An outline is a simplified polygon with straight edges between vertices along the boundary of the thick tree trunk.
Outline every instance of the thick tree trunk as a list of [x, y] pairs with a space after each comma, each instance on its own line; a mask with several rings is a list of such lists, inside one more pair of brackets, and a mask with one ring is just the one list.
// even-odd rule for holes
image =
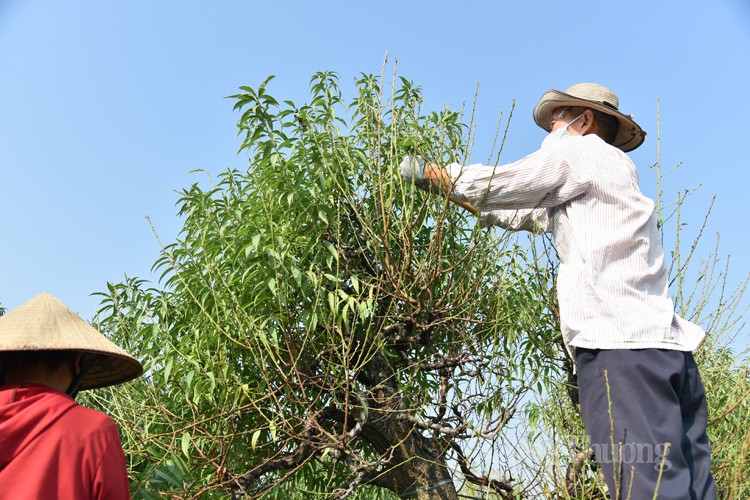
[[377, 478], [376, 483], [393, 491], [402, 498], [431, 500], [432, 499], [458, 499], [451, 472], [446, 463], [444, 443], [423, 436], [418, 428], [403, 415], [414, 412], [404, 407], [400, 392], [393, 375], [393, 368], [382, 353], [377, 353], [367, 363], [359, 378], [366, 386], [373, 387], [368, 396], [369, 416], [362, 430], [361, 437], [370, 443], [387, 462], [385, 472]]
[[380, 414], [377, 421], [365, 426], [363, 437], [369, 441], [383, 457], [391, 457], [388, 463], [388, 470], [377, 479], [376, 483], [393, 491], [402, 498], [413, 498], [425, 500], [438, 499], [458, 499], [451, 472], [446, 463], [444, 453], [431, 451], [435, 443], [431, 440], [422, 436], [417, 430], [398, 418], [395, 411], [388, 414]]

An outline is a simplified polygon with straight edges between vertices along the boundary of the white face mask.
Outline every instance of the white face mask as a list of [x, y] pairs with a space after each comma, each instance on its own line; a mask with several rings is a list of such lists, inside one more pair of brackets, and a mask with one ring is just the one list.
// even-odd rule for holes
[[581, 114], [563, 126], [549, 133], [547, 137], [543, 140], [541, 144], [541, 149], [560, 140], [566, 138], [570, 136], [568, 129], [568, 127], [582, 116]]

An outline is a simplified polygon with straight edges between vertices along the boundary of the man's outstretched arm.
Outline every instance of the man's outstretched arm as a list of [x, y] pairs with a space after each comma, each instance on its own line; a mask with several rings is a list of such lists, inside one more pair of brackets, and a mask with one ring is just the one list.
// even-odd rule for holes
[[549, 220], [547, 210], [543, 208], [527, 209], [512, 209], [479, 211], [474, 205], [453, 195], [453, 190], [456, 180], [450, 168], [442, 168], [436, 164], [428, 164], [418, 157], [412, 156], [406, 156], [400, 167], [402, 175], [407, 182], [412, 182], [419, 188], [432, 193], [443, 193], [448, 195], [453, 203], [480, 217], [480, 223], [481, 227], [496, 226], [515, 231], [523, 230], [538, 234], [549, 231]]

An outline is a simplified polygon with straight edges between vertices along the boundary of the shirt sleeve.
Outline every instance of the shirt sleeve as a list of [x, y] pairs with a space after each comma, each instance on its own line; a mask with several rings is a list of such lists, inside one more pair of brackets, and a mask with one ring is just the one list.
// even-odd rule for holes
[[130, 500], [130, 491], [126, 465], [121, 443], [117, 429], [113, 421], [108, 428], [108, 436], [107, 445], [104, 450], [95, 473], [94, 484], [94, 498], [101, 500]]
[[550, 231], [548, 208], [540, 208], [538, 209], [498, 210], [490, 210], [479, 212], [479, 219], [480, 227], [498, 226], [504, 229], [515, 231], [525, 230], [537, 234], [542, 234]]
[[461, 201], [467, 201], [482, 211], [552, 208], [562, 204], [586, 191], [591, 183], [592, 176], [589, 168], [583, 158], [575, 136], [559, 143], [539, 150], [516, 162], [500, 166], [485, 166], [478, 164], [465, 166], [459, 170], [455, 168], [449, 170], [455, 182], [452, 197]]

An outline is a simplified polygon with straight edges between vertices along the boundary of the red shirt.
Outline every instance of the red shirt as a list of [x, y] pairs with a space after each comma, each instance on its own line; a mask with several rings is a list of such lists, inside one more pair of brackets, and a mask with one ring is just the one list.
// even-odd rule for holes
[[47, 386], [35, 384], [0, 386], [0, 500], [42, 499], [46, 500], [101, 499], [112, 500], [129, 499], [129, 485], [124, 457], [117, 427], [111, 419], [102, 413], [79, 405], [67, 395]]

